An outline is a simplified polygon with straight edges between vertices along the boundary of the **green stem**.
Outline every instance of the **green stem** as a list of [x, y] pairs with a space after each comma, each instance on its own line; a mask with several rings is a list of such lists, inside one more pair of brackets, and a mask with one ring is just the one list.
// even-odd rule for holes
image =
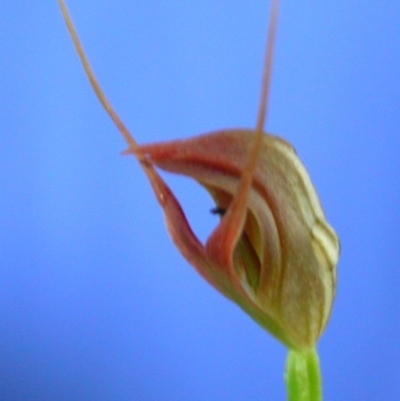
[[289, 351], [286, 369], [286, 375], [285, 377], [288, 390], [288, 401], [322, 401], [322, 380], [318, 355], [316, 348], [304, 351], [290, 350]]

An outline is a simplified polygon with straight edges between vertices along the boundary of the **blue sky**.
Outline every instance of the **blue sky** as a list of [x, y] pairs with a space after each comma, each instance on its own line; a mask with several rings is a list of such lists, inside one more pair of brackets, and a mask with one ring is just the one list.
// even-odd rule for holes
[[[0, 150], [0, 400], [221, 400], [285, 400], [282, 374], [287, 350], [204, 282], [174, 248], [165, 229], [162, 213], [140, 168], [132, 158], [119, 156], [125, 144], [94, 96], [76, 56], [56, 1], [30, 2], [4, 0], [0, 5], [0, 92]], [[320, 343], [326, 400], [374, 400], [397, 401], [400, 397], [399, 339], [400, 321], [399, 225], [400, 173], [400, 7], [397, 2], [361, 2], [352, 0], [329, 2], [282, 2], [268, 129], [292, 142], [309, 170], [330, 221], [340, 235], [342, 246], [337, 299], [330, 324]], [[140, 143], [187, 137], [221, 128], [255, 126], [269, 6], [268, 1], [148, 1], [88, 2], [69, 0], [70, 9], [96, 74], [117, 110]], [[199, 237], [205, 240], [217, 221], [208, 211], [214, 204], [201, 188], [187, 179], [165, 176], [180, 198]]]

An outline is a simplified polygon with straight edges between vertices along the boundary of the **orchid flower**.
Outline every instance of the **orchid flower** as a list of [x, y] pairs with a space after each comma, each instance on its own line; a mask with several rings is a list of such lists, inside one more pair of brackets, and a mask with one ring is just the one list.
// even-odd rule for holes
[[[315, 347], [329, 320], [336, 289], [336, 269], [339, 253], [339, 239], [326, 220], [320, 201], [306, 169], [290, 144], [277, 136], [264, 132], [278, 15], [279, 0], [273, 0], [258, 121], [255, 129], [232, 129], [220, 130], [188, 139], [144, 145], [138, 144], [115, 112], [96, 79], [87, 59], [63, 0], [59, 0], [68, 28], [92, 86], [104, 107], [128, 143], [125, 153], [134, 155], [143, 169], [164, 212], [169, 232], [177, 248], [200, 275], [222, 294], [236, 303], [264, 328], [289, 348], [287, 378], [290, 400], [320, 400], [322, 396], [317, 356]], [[220, 214], [220, 222], [204, 244], [196, 237], [177, 198], [159, 174], [157, 168], [193, 178], [210, 193], [216, 204], [215, 212]], [[318, 383], [304, 385], [302, 375], [311, 375], [310, 380]]]

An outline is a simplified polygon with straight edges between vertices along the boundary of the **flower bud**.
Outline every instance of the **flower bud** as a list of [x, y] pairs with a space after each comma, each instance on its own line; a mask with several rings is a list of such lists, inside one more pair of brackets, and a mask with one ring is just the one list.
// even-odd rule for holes
[[[239, 305], [262, 326], [290, 348], [306, 349], [314, 346], [325, 328], [331, 312], [336, 286], [336, 268], [339, 252], [339, 241], [334, 231], [327, 222], [315, 189], [305, 168], [289, 143], [273, 135], [264, 134], [259, 158], [247, 199], [245, 219], [241, 221], [229, 220], [230, 205], [245, 169], [254, 134], [252, 130], [237, 129], [215, 132], [183, 140], [139, 146], [134, 152], [142, 162], [160, 202], [165, 212], [168, 228], [175, 243], [183, 255], [210, 284]], [[193, 232], [178, 201], [153, 166], [172, 172], [192, 177], [208, 190], [216, 203], [217, 209], [221, 215], [221, 221], [206, 243], [202, 244]], [[235, 237], [234, 232], [239, 228], [239, 235]]]

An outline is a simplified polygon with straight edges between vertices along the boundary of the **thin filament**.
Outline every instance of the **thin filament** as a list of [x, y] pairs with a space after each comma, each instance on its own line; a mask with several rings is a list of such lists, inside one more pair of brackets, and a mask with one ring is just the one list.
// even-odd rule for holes
[[270, 87], [272, 72], [273, 60], [274, 56], [277, 28], [279, 13], [279, 0], [273, 0], [271, 12], [271, 20], [269, 25], [265, 61], [260, 105], [259, 108], [259, 112], [257, 124], [257, 132], [263, 131], [268, 113], [269, 99]]
[[[267, 121], [271, 80], [274, 54], [279, 11], [280, 0], [273, 0], [271, 8], [271, 17], [268, 31], [264, 70], [263, 75], [261, 95], [256, 130], [256, 136], [252, 146], [248, 164], [242, 182], [247, 179], [251, 180], [250, 176], [252, 177], [258, 161], [264, 129]], [[251, 182], [247, 184], [250, 186]]]
[[96, 94], [99, 100], [121, 133], [128, 144], [130, 150], [135, 150], [138, 145], [133, 137], [114, 109], [101, 88], [101, 87], [88, 60], [75, 28], [64, 0], [59, 0], [59, 2], [64, 18], [73, 41], [90, 83]]
[[[267, 45], [260, 103], [259, 112], [254, 139], [251, 147], [248, 161], [245, 167], [234, 198], [229, 208], [230, 213], [225, 216], [231, 214], [235, 216], [231, 221], [243, 221], [246, 213], [248, 196], [252, 182], [253, 176], [259, 159], [263, 137], [264, 126], [266, 122], [272, 69], [279, 10], [280, 0], [272, 0], [271, 15], [267, 40]], [[235, 229], [231, 233], [233, 239], [238, 233]]]

